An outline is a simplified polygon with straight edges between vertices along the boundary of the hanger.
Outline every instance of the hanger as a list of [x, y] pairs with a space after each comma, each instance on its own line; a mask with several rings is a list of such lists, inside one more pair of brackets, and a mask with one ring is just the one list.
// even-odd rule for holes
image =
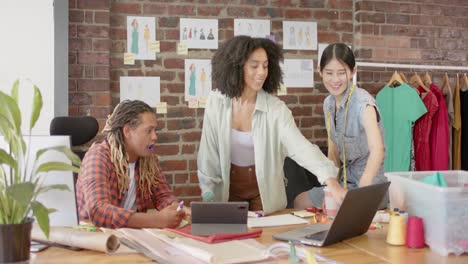
[[441, 91], [443, 92], [446, 86], [449, 90], [449, 92], [451, 92], [451, 88], [448, 75], [446, 71], [443, 77], [443, 81], [442, 84], [440, 88]]
[[397, 71], [395, 71], [392, 76], [390, 80], [387, 84], [387, 86], [392, 86], [396, 84], [400, 85], [401, 84], [405, 83], [402, 79], [400, 75], [399, 75]]
[[468, 75], [467, 77], [466, 72], [462, 78], [461, 77], [461, 82], [460, 89], [461, 91], [465, 91], [468, 90]]
[[412, 84], [416, 84], [420, 86], [422, 88], [427, 92], [429, 92], [430, 91], [423, 82], [420, 76], [415, 72], [411, 78], [410, 77], [409, 83]]
[[399, 72], [399, 74], [402, 80], [406, 83], [408, 83], [408, 81], [406, 77], [403, 72]]
[[432, 80], [431, 77], [427, 71], [423, 77], [423, 82], [428, 85], [432, 84]]

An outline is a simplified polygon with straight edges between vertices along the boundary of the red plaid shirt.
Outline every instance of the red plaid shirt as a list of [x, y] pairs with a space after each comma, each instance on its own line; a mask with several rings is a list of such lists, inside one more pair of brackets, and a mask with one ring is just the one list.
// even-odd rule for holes
[[[135, 211], [121, 208], [122, 199], [124, 198], [124, 194], [120, 195], [118, 185], [118, 179], [111, 158], [110, 146], [106, 140], [102, 142], [94, 144], [88, 151], [82, 163], [81, 169], [76, 186], [76, 194], [80, 220], [90, 220], [95, 225], [99, 227], [116, 228], [126, 227], [130, 218]], [[161, 210], [177, 200], [173, 195], [171, 190], [159, 168], [158, 161], [155, 156], [156, 165], [161, 177], [162, 182], [156, 185], [151, 187], [152, 195], [147, 190], [144, 196], [138, 184], [136, 185], [136, 212], [145, 212], [152, 201], [156, 209]], [[135, 169], [135, 182], [139, 183], [138, 160]]]

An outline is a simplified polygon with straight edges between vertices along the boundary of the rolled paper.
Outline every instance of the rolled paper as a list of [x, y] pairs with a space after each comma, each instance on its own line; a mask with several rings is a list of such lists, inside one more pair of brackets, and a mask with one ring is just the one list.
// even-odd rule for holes
[[424, 232], [423, 219], [419, 217], [409, 217], [407, 226], [406, 239], [406, 245], [407, 247], [416, 248], [421, 248], [425, 246], [425, 239]]
[[394, 245], [405, 245], [406, 239], [406, 222], [404, 217], [398, 214], [395, 214], [390, 216], [390, 221], [387, 236], [386, 242], [389, 244]]
[[119, 239], [115, 235], [101, 232], [93, 232], [85, 231], [68, 227], [51, 227], [48, 240], [38, 225], [34, 225], [31, 234], [32, 240], [43, 242], [50, 244], [55, 244], [86, 249], [108, 253], [113, 253], [119, 248], [120, 244]]

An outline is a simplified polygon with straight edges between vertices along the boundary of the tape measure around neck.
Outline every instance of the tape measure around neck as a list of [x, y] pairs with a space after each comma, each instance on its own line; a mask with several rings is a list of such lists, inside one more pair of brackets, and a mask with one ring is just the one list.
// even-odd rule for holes
[[[345, 111], [344, 124], [344, 129], [342, 137], [342, 150], [343, 172], [343, 186], [346, 190], [347, 188], [347, 174], [346, 157], [345, 140], [345, 136], [347, 124], [347, 117], [349, 108], [350, 100], [351, 97], [355, 89], [355, 85], [353, 84], [350, 89], [347, 98]], [[328, 144], [330, 147], [331, 137], [330, 128], [331, 122], [330, 111], [328, 111], [327, 114], [326, 124], [327, 132]]]

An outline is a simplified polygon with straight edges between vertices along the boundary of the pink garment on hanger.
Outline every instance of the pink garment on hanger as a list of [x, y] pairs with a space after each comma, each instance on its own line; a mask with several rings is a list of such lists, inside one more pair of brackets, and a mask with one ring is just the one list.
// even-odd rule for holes
[[434, 116], [432, 120], [432, 126], [429, 140], [430, 144], [431, 158], [431, 166], [432, 170], [449, 170], [449, 130], [448, 109], [443, 95], [441, 91], [435, 84], [431, 84], [430, 89], [436, 96], [439, 107]]
[[432, 169], [431, 162], [431, 156], [429, 140], [432, 126], [432, 122], [433, 118], [439, 107], [436, 97], [434, 93], [430, 91], [426, 93], [423, 88], [419, 87], [417, 88], [420, 93], [425, 93], [425, 95], [422, 100], [427, 109], [427, 113], [418, 119], [415, 124], [413, 130], [413, 137], [415, 152], [415, 163], [416, 171], [428, 171]]

